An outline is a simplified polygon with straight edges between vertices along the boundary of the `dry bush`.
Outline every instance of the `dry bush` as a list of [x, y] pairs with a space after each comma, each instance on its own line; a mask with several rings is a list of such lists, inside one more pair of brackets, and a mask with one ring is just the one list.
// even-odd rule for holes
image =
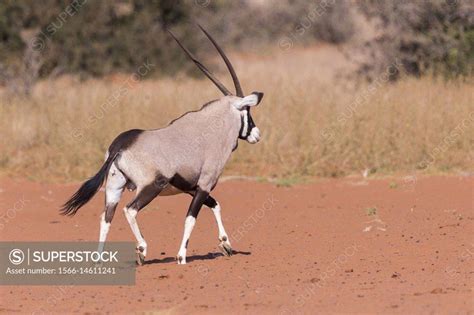
[[[358, 72], [370, 80], [375, 76], [379, 75], [382, 70], [396, 58], [402, 62], [404, 72], [414, 76], [420, 76], [430, 74], [440, 75], [446, 78], [465, 76], [472, 77], [474, 68], [474, 5], [472, 1], [445, 0], [427, 1], [392, 1], [366, 0], [357, 3], [359, 16], [361, 13], [365, 18], [365, 23], [371, 24], [375, 35], [365, 40], [357, 39], [350, 51], [351, 58], [355, 55], [361, 55], [358, 61], [360, 65]], [[398, 72], [392, 76], [393, 80], [398, 79]]]
[[[356, 89], [345, 87], [333, 76], [335, 66], [342, 68], [346, 66], [334, 47], [324, 47], [317, 49], [293, 49], [291, 53], [278, 51], [264, 58], [253, 56], [232, 56], [246, 92], [257, 90], [266, 92], [261, 106], [253, 110], [254, 119], [264, 135], [260, 144], [252, 145], [241, 142], [225, 173], [270, 176], [314, 175], [321, 176], [340, 176], [359, 172], [367, 168], [376, 169], [381, 173], [408, 172], [423, 169], [429, 172], [465, 170], [473, 171], [472, 157], [474, 140], [474, 104], [472, 96], [472, 82], [445, 82], [427, 78], [418, 80], [411, 78], [390, 85], [383, 76], [377, 79], [374, 85], [363, 85]], [[83, 179], [94, 174], [102, 163], [107, 147], [119, 132], [133, 128], [156, 128], [162, 126], [185, 111], [196, 109], [209, 100], [220, 96], [214, 86], [207, 81], [180, 77], [173, 79], [149, 80], [129, 85], [130, 75], [123, 75], [104, 80], [89, 80], [84, 82], [68, 78], [38, 84], [31, 100], [6, 98], [0, 93], [0, 168], [1, 172], [49, 180], [64, 179]], [[115, 101], [110, 102], [111, 96], [125, 87], [125, 92]]]
[[31, 43], [27, 45], [26, 44], [21, 61], [15, 64], [10, 64], [6, 65], [0, 62], [0, 85], [4, 85], [7, 89], [9, 93], [22, 97], [26, 97], [30, 96], [31, 92], [39, 77], [39, 73], [43, 63], [43, 60], [40, 52], [33, 47], [31, 40], [35, 34], [24, 35], [26, 42]]
[[296, 44], [305, 44], [317, 42], [340, 43], [345, 42], [354, 34], [353, 13], [354, 6], [347, 1], [325, 0], [308, 1], [302, 0], [257, 1], [241, 0], [237, 1], [211, 1], [208, 6], [195, 6], [191, 8], [193, 17], [198, 20], [203, 21], [209, 28], [214, 30], [219, 40], [240, 50], [244, 51], [260, 45], [277, 45], [282, 38], [286, 38]]
[[278, 41], [283, 37], [288, 37], [297, 44], [310, 43], [317, 41], [342, 42], [352, 35], [354, 28], [351, 22], [350, 5], [344, 1], [326, 0], [309, 1], [304, 0], [256, 1], [243, 0], [235, 1], [211, 1], [203, 0], [187, 1], [165, 0], [153, 1], [133, 0], [85, 1], [50, 0], [46, 1], [18, 0], [0, 1], [0, 60], [7, 65], [21, 62], [20, 58], [30, 41], [22, 38], [21, 33], [35, 31], [34, 46], [41, 54], [44, 62], [39, 70], [40, 77], [47, 78], [56, 69], [61, 69], [61, 73], [98, 77], [119, 72], [132, 72], [136, 65], [148, 60], [157, 65], [153, 74], [157, 77], [175, 73], [183, 68], [184, 56], [166, 31], [165, 27], [173, 29], [190, 50], [201, 55], [210, 50], [203, 43], [206, 39], [191, 22], [199, 21], [210, 30], [217, 39], [227, 47], [231, 45], [243, 51], [262, 43], [278, 45]]
[[[225, 47], [232, 47], [240, 51], [256, 51], [268, 44], [285, 50], [294, 46], [325, 42], [341, 44], [353, 42], [345, 55], [360, 66], [357, 73], [371, 80], [396, 58], [402, 61], [405, 73], [417, 76], [439, 74], [445, 77], [472, 76], [474, 67], [474, 5], [472, 1], [446, 0], [403, 1], [381, 0], [346, 1], [334, 0], [286, 0], [274, 1], [262, 0], [214, 1], [206, 0], [184, 1], [162, 0], [151, 1], [137, 0], [81, 1], [50, 0], [46, 1], [19, 0], [0, 1], [0, 61], [8, 66], [22, 63], [21, 57], [31, 41], [25, 40], [21, 34], [27, 32], [38, 32], [33, 41], [35, 48], [41, 52], [42, 61], [37, 71], [38, 76], [45, 79], [55, 73], [100, 77], [118, 72], [132, 72], [137, 64], [149, 61], [155, 64], [154, 72], [155, 78], [173, 74], [183, 69], [184, 56], [169, 35], [165, 31], [165, 27], [172, 28], [193, 52], [204, 56], [209, 50], [202, 35], [190, 21], [201, 21]], [[21, 67], [9, 67], [14, 72], [22, 72]], [[391, 79], [398, 79], [398, 72]]]

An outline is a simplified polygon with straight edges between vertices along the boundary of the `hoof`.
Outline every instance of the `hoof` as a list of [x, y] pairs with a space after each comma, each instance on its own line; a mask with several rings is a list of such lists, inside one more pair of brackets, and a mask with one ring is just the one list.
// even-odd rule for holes
[[138, 247], [136, 252], [137, 254], [137, 264], [140, 266], [144, 265], [145, 261], [145, 253], [144, 255], [145, 248], [140, 246], [141, 247]]
[[232, 256], [233, 252], [232, 248], [229, 242], [227, 240], [225, 241], [221, 241], [219, 245], [219, 248], [225, 256], [229, 257]]
[[183, 256], [178, 255], [176, 256], [177, 262], [179, 265], [183, 265], [186, 264], [186, 258]]

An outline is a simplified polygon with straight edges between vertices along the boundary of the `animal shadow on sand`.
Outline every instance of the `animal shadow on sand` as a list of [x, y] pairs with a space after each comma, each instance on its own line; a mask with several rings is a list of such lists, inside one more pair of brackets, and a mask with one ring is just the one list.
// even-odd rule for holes
[[[212, 260], [221, 257], [225, 257], [225, 255], [220, 252], [209, 252], [208, 254], [202, 255], [195, 255], [187, 256], [186, 260], [188, 263], [197, 260], [197, 261], [204, 260]], [[166, 257], [162, 259], [154, 259], [145, 261], [144, 265], [152, 264], [169, 263], [176, 263], [176, 257]], [[233, 250], [233, 255], [251, 255], [251, 252], [239, 251], [237, 251]]]

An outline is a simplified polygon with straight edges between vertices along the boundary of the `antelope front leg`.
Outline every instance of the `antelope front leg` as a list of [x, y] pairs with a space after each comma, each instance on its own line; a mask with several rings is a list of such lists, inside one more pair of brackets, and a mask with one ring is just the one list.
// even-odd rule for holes
[[212, 210], [218, 227], [218, 238], [220, 242], [219, 247], [225, 256], [232, 256], [232, 249], [230, 241], [223, 224], [221, 216], [221, 208], [219, 203], [210, 195], [206, 200], [204, 204]]
[[178, 264], [186, 264], [186, 255], [188, 243], [198, 215], [201, 208], [205, 201], [208, 197], [209, 193], [205, 191], [198, 188], [196, 192], [193, 197], [192, 201], [189, 207], [185, 221], [185, 225], [183, 237], [179, 251], [177, 255], [177, 260]]

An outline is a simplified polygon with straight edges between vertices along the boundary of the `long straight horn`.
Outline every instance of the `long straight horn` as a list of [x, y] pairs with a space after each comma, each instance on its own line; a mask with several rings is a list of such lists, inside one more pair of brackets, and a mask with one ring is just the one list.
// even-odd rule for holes
[[244, 96], [240, 83], [233, 67], [230, 61], [227, 57], [224, 52], [217, 43], [207, 31], [199, 24], [197, 24], [198, 26], [205, 34], [210, 40], [218, 51], [221, 56], [226, 64], [227, 67], [232, 77], [233, 81], [236, 91], [236, 95], [240, 97], [244, 97]]
[[191, 52], [184, 47], [172, 32], [168, 29], [167, 30], [174, 39], [178, 44], [184, 51], [188, 57], [192, 60], [201, 71], [216, 85], [223, 94], [227, 96], [233, 94], [216, 78], [215, 78], [213, 74], [200, 62], [193, 56]]

